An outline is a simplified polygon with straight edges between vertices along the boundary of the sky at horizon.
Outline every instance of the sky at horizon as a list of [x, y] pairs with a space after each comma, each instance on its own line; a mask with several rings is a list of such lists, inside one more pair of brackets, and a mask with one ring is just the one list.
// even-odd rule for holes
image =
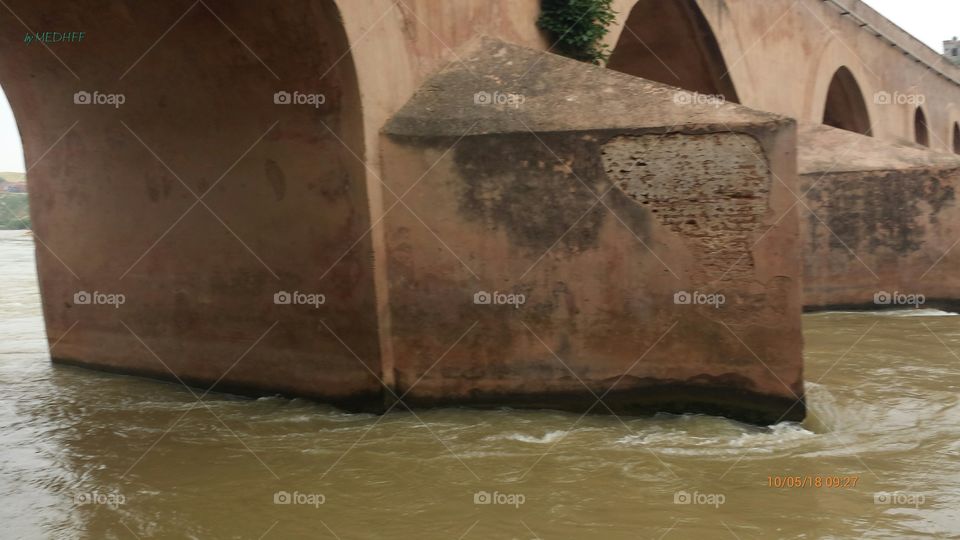
[[4, 93], [0, 90], [0, 172], [26, 172], [20, 136], [11, 108]]
[[[960, 35], [960, 0], [915, 0], [908, 2], [901, 0], [864, 0], [867, 4], [939, 53], [942, 52], [942, 41]], [[4, 94], [0, 90], [0, 171], [25, 172], [25, 166], [20, 137], [12, 111]]]
[[864, 0], [865, 3], [908, 32], [938, 53], [943, 53], [943, 41], [960, 35], [960, 0]]

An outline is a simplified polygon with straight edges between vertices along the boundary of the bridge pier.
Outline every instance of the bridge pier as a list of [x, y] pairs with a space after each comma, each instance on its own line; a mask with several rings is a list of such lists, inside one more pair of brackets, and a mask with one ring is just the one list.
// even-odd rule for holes
[[[712, 412], [761, 423], [804, 418], [797, 233], [789, 192], [794, 188], [794, 122], [734, 105], [696, 103], [688, 92], [494, 40], [485, 40], [430, 78], [387, 125], [382, 142], [387, 206], [400, 205], [384, 216], [391, 343], [398, 390], [409, 403], [562, 408], [582, 412], [601, 396], [615, 412]], [[504, 294], [506, 302], [478, 302], [475, 294]], [[510, 305], [509, 295], [523, 296], [521, 305]]]
[[[353, 406], [381, 404], [379, 337], [373, 272], [362, 113], [359, 89], [347, 37], [333, 1], [290, 2], [270, 10], [259, 4], [175, 3], [127, 5], [118, 1], [101, 10], [80, 4], [51, 7], [11, 5], [29, 24], [86, 31], [84, 42], [57, 45], [21, 42], [27, 30], [4, 9], [0, 74], [23, 134], [28, 173], [43, 309], [54, 360], [121, 372], [176, 379], [217, 390], [300, 395]], [[285, 292], [325, 296], [321, 306], [274, 303], [274, 296]], [[122, 306], [99, 302], [122, 295]]]
[[[953, 251], [960, 234], [960, 210], [957, 203], [957, 193], [960, 188], [960, 156], [930, 152], [917, 146], [890, 143], [825, 126], [800, 125], [798, 161], [802, 199], [800, 223], [804, 263], [804, 304], [807, 309], [853, 308], [862, 309], [908, 308], [920, 305], [960, 311], [960, 283], [957, 272], [960, 254]], [[907, 302], [908, 296], [920, 302]]]

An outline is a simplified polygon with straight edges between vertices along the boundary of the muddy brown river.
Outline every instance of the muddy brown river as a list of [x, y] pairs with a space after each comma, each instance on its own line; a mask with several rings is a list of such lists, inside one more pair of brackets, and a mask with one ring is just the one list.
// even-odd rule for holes
[[960, 317], [933, 310], [813, 314], [804, 316], [808, 419], [761, 429], [720, 418], [693, 416], [621, 418], [542, 411], [480, 411], [451, 409], [371, 415], [349, 414], [314, 402], [276, 398], [250, 399], [211, 393], [200, 402], [180, 385], [53, 365], [48, 360], [30, 237], [21, 231], [0, 234], [0, 460], [0, 538], [84, 538], [583, 539], [960, 538]]

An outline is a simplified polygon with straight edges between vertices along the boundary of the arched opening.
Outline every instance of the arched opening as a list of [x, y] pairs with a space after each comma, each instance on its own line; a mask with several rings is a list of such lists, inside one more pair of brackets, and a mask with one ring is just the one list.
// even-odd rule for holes
[[852, 73], [847, 67], [843, 66], [836, 71], [831, 80], [827, 94], [822, 124], [866, 135], [872, 136], [872, 132], [868, 110], [860, 87]]
[[4, 93], [0, 90], [0, 231], [23, 230], [30, 226], [26, 184], [26, 169], [19, 131], [11, 109]]
[[[247, 2], [227, 9], [220, 2], [180, 4], [105, 1], [96, 9], [64, 9], [39, 3], [0, 13], [0, 77], [20, 124], [29, 172], [29, 186], [43, 314], [53, 360], [113, 371], [176, 379], [217, 390], [309, 396], [336, 404], [359, 405], [379, 400], [379, 348], [364, 151], [363, 125], [357, 76], [344, 24], [334, 0], [295, 0], [278, 5]], [[51, 53], [43, 46], [23, 46], [23, 19], [36, 29], [83, 29], [84, 39]], [[322, 307], [301, 306], [280, 292], [325, 295]], [[95, 293], [126, 299], [115, 309], [98, 305]]]
[[915, 111], [914, 120], [915, 142], [923, 146], [929, 147], [930, 146], [928, 125], [925, 113], [923, 111], [919, 106]]
[[723, 95], [726, 101], [740, 102], [716, 38], [705, 17], [694, 0], [663, 1], [659, 0], [639, 0], [632, 9], [616, 46], [609, 59], [607, 67], [625, 73], [708, 95]]
[[952, 144], [954, 154], [960, 154], [960, 123], [954, 123], [953, 130], [952, 139], [953, 143]]

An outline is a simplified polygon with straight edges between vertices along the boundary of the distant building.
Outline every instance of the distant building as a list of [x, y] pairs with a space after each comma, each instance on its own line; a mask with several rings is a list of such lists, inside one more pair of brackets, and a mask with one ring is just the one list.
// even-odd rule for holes
[[952, 40], [946, 40], [943, 42], [944, 46], [944, 56], [956, 64], [960, 65], [960, 41], [955, 35]]
[[26, 183], [9, 183], [4, 186], [4, 191], [11, 193], [26, 193], [27, 189]]

